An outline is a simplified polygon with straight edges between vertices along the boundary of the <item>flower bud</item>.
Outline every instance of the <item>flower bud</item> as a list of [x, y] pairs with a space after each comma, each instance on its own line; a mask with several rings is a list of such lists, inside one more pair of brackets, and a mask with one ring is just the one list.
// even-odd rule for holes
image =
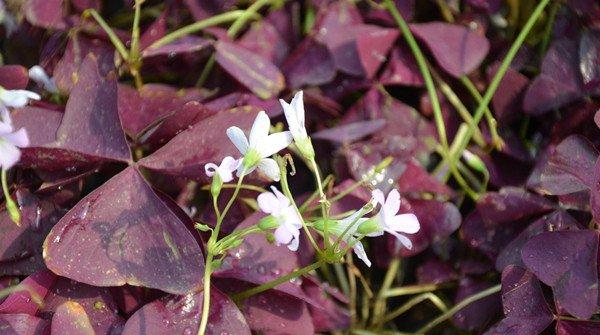
[[310, 137], [306, 137], [302, 138], [299, 139], [297, 138], [296, 137], [295, 142], [296, 146], [302, 155], [309, 161], [314, 159], [315, 155], [315, 154]]
[[9, 196], [6, 200], [6, 207], [9, 213], [11, 220], [18, 226], [20, 226], [20, 221], [21, 217], [20, 212], [17, 206], [13, 200]]
[[378, 221], [374, 218], [371, 218], [359, 225], [356, 232], [362, 235], [366, 235], [380, 231], [382, 230], [381, 226]]
[[279, 224], [277, 220], [274, 216], [270, 215], [269, 215], [259, 220], [258, 227], [262, 230], [264, 231], [276, 228], [280, 225]]
[[217, 173], [216, 172], [213, 176], [212, 182], [210, 190], [211, 191], [211, 195], [216, 199], [219, 195], [223, 185], [223, 182], [219, 174]]

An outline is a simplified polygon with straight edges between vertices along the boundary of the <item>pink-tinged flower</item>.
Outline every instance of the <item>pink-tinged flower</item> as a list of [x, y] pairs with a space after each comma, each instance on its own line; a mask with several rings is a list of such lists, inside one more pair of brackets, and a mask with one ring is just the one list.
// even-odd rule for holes
[[271, 134], [269, 136], [270, 123], [270, 119], [264, 111], [258, 113], [254, 122], [248, 140], [243, 131], [238, 127], [231, 127], [227, 129], [227, 135], [236, 147], [244, 157], [243, 163], [239, 166], [237, 174], [240, 177], [243, 170], [245, 175], [249, 174], [257, 168], [263, 172], [266, 176], [275, 181], [279, 181], [280, 177], [280, 171], [276, 161], [268, 157], [287, 147], [292, 141], [291, 133], [287, 131]]
[[230, 182], [233, 178], [233, 172], [237, 170], [237, 169], [241, 163], [241, 159], [237, 159], [237, 160], [230, 156], [224, 158], [219, 166], [213, 163], [207, 163], [205, 166], [205, 172], [208, 177], [213, 177], [216, 173], [220, 177], [222, 182]]
[[376, 219], [380, 226], [380, 230], [369, 234], [366, 236], [379, 236], [387, 232], [395, 236], [406, 248], [411, 249], [412, 247], [412, 241], [402, 234], [413, 234], [418, 232], [421, 227], [417, 218], [414, 214], [397, 214], [400, 209], [400, 193], [395, 189], [388, 194], [387, 199], [384, 196], [383, 192], [380, 190], [373, 190], [372, 195], [376, 203], [381, 205], [381, 209], [377, 215]]
[[38, 94], [30, 91], [24, 90], [7, 90], [1, 87], [0, 88], [0, 104], [4, 107], [13, 107], [18, 108], [26, 106], [30, 100], [40, 100], [41, 98]]
[[55, 94], [59, 92], [57, 87], [53, 80], [52, 80], [41, 66], [35, 65], [28, 70], [28, 76], [47, 91], [53, 94]]
[[15, 131], [8, 111], [5, 107], [1, 107], [0, 134], [0, 167], [3, 169], [8, 170], [19, 161], [21, 154], [19, 148], [27, 147], [29, 144], [29, 139], [26, 130], [22, 128], [16, 131]]
[[272, 192], [265, 192], [260, 194], [257, 199], [258, 204], [261, 210], [274, 218], [277, 226], [274, 233], [275, 240], [277, 245], [287, 245], [288, 249], [295, 251], [297, 250], [299, 245], [300, 229], [302, 226], [302, 220], [286, 196], [279, 191], [276, 187], [271, 186]]

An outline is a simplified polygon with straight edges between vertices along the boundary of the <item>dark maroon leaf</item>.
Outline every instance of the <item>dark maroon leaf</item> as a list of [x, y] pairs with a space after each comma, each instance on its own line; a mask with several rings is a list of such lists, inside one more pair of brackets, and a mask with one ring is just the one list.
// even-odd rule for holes
[[38, 315], [44, 319], [53, 321], [56, 312], [60, 312], [62, 321], [66, 321], [64, 307], [63, 311], [59, 311], [62, 305], [69, 302], [77, 303], [78, 315], [82, 314], [81, 307], [87, 316], [95, 334], [111, 334], [118, 333], [123, 323], [123, 319], [118, 315], [116, 305], [108, 289], [89, 286], [64, 278], [57, 277], [53, 284], [49, 289]]
[[437, 196], [453, 197], [454, 193], [449, 187], [427, 172], [415, 159], [408, 161], [407, 160], [405, 169], [397, 180], [398, 186], [398, 190], [403, 193], [429, 193], [434, 194]]
[[598, 152], [595, 148], [592, 143], [582, 136], [572, 135], [561, 142], [550, 155], [546, 166], [541, 175], [541, 188], [549, 194], [556, 195], [562, 195], [581, 191], [592, 187], [594, 182], [593, 175], [590, 171], [593, 171], [595, 163], [598, 157]]
[[558, 320], [556, 327], [556, 335], [594, 335], [600, 333], [600, 323], [596, 321], [576, 321]]
[[145, 134], [143, 139], [145, 143], [150, 143], [158, 145], [162, 145], [184, 130], [200, 121], [217, 113], [196, 101], [190, 101], [174, 111], [163, 119], [155, 128], [150, 130]]
[[414, 35], [425, 43], [433, 55], [439, 65], [448, 73], [457, 78], [470, 73], [479, 66], [488, 53], [489, 47], [489, 43], [486, 38], [462, 26], [440, 22], [430, 22], [432, 23], [414, 24], [409, 26]]
[[522, 258], [524, 263], [541, 281], [553, 288], [555, 297], [570, 314], [580, 318], [587, 319], [598, 310], [598, 272], [597, 261], [599, 236], [597, 231], [586, 230], [582, 231], [568, 231], [546, 232], [533, 237], [522, 248]]
[[369, 121], [362, 121], [341, 125], [333, 128], [322, 130], [310, 136], [315, 139], [327, 140], [343, 144], [346, 143], [351, 143], [372, 134], [376, 132], [385, 126], [386, 121], [382, 119]]
[[[513, 121], [519, 116], [525, 91], [529, 82], [528, 78], [514, 69], [509, 68], [502, 79], [496, 92], [492, 98], [492, 104], [497, 120], [502, 123], [507, 123]], [[500, 65], [499, 63], [496, 63], [489, 67], [487, 71], [488, 80], [491, 80], [496, 73]]]
[[439, 284], [448, 282], [456, 280], [458, 277], [458, 275], [452, 266], [447, 262], [443, 262], [439, 260], [435, 259], [424, 261], [417, 269], [416, 275], [418, 284]]
[[67, 28], [67, 23], [65, 19], [64, 0], [28, 0], [24, 5], [23, 11], [26, 18], [32, 25], [48, 29], [62, 30]]
[[57, 307], [57, 308], [52, 319], [51, 332], [55, 334], [64, 334], [85, 335], [94, 334], [94, 330], [90, 322], [90, 320], [84, 308], [78, 303], [74, 301], [67, 301]]
[[497, 192], [489, 192], [480, 199], [477, 204], [477, 209], [484, 220], [499, 223], [509, 222], [548, 212], [554, 208], [553, 203], [541, 196], [526, 191], [520, 188], [506, 187]]
[[231, 126], [237, 126], [246, 131], [249, 130], [258, 112], [257, 108], [247, 106], [219, 112], [215, 115], [190, 126], [184, 131], [180, 133], [164, 146], [151, 155], [143, 159], [139, 162], [141, 166], [164, 173], [197, 179], [207, 183], [209, 180], [204, 171], [204, 165], [209, 162], [218, 163], [226, 156], [236, 156], [240, 154], [226, 135], [226, 129]]
[[566, 212], [561, 210], [557, 210], [533, 222], [514, 239], [502, 249], [496, 260], [496, 270], [501, 271], [507, 266], [511, 264], [520, 266], [524, 266], [521, 257], [521, 250], [524, 244], [532, 237], [540, 234], [543, 232], [569, 230], [579, 230], [577, 221]]
[[208, 40], [200, 37], [194, 36], [185, 36], [171, 43], [162, 46], [156, 47], [150, 47], [143, 50], [142, 55], [143, 58], [148, 58], [152, 57], [161, 56], [175, 57], [176, 55], [195, 52], [199, 51], [211, 45], [211, 42]]
[[194, 19], [198, 21], [204, 19], [222, 12], [227, 10], [235, 4], [235, 1], [231, 0], [185, 0], [183, 1], [193, 15]]
[[[453, 323], [460, 329], [468, 331], [472, 331], [482, 330], [492, 322], [500, 312], [500, 295], [496, 293], [474, 302], [457, 312], [452, 319]], [[482, 291], [491, 287], [490, 283], [467, 278], [460, 282], [455, 298], [455, 303], [458, 303], [467, 297]]]
[[51, 272], [45, 269], [37, 272], [26, 278], [21, 282], [18, 285], [17, 291], [9, 295], [0, 305], [0, 314], [17, 314], [21, 313], [31, 315], [36, 315], [38, 310], [43, 303], [43, 301], [48, 291], [55, 281], [57, 277]]
[[335, 63], [332, 55], [327, 47], [316, 41], [311, 38], [307, 38], [295, 49], [282, 65], [282, 69], [285, 75], [289, 87], [294, 89], [302, 87], [306, 85], [319, 85], [327, 83], [334, 79], [336, 72]]
[[[203, 292], [182, 296], [168, 296], [148, 304], [143, 307], [130, 317], [123, 330], [123, 335], [162, 334], [196, 334], [202, 313], [203, 299]], [[223, 334], [250, 334], [250, 330], [242, 314], [235, 304], [224, 294], [212, 287], [211, 292], [210, 306], [206, 334], [218, 335]]]
[[234, 44], [222, 41], [218, 41], [215, 45], [216, 53], [216, 61], [233, 77], [258, 96], [265, 100], [278, 95], [285, 85], [284, 77], [276, 66], [266, 59], [256, 54]]
[[0, 275], [28, 275], [44, 268], [44, 263], [42, 257], [42, 244], [47, 234], [65, 212], [64, 210], [46, 199], [41, 199], [37, 196], [25, 190], [17, 190], [13, 196], [17, 201], [21, 210], [21, 226], [16, 226], [5, 209], [0, 213], [0, 230], [3, 232], [0, 235]]
[[468, 4], [472, 6], [481, 10], [483, 10], [487, 13], [494, 13], [498, 11], [501, 7], [502, 5], [502, 1], [500, 0], [467, 0]]
[[418, 68], [416, 61], [409, 48], [405, 44], [401, 44], [400, 46], [393, 49], [387, 66], [382, 73], [380, 79], [381, 83], [385, 85], [391, 85], [422, 86], [424, 83], [422, 76]]
[[0, 67], [0, 84], [3, 88], [11, 90], [14, 89], [25, 89], [29, 81], [28, 70], [24, 67], [20, 65], [4, 65]]
[[25, 314], [0, 314], [0, 330], [2, 334], [11, 335], [50, 335], [50, 324], [44, 320], [36, 317]]
[[79, 33], [73, 33], [69, 39], [63, 56], [56, 65], [53, 73], [53, 77], [59, 89], [64, 92], [70, 92], [73, 87], [78, 83], [80, 74], [79, 73], [80, 67], [88, 53], [93, 53], [97, 60], [99, 71], [103, 76], [114, 70], [115, 66], [114, 59], [114, 52], [111, 46], [104, 41], [97, 39], [91, 39]]
[[166, 10], [144, 31], [140, 38], [140, 49], [143, 50], [150, 46], [153, 43], [163, 37], [167, 32], [167, 18], [170, 11]]
[[284, 61], [289, 51], [289, 47], [286, 41], [272, 24], [265, 20], [259, 21], [253, 23], [248, 31], [242, 37], [239, 41], [239, 45], [264, 58], [278, 65]]
[[581, 38], [579, 46], [579, 55], [580, 61], [579, 65], [585, 87], [589, 89], [592, 89], [596, 87], [600, 84], [600, 29], [591, 29], [583, 32]]
[[126, 284], [156, 288], [173, 294], [184, 294], [200, 286], [203, 269], [202, 253], [196, 240], [187, 226], [192, 223], [182, 221], [182, 217], [173, 212], [170, 206], [153, 191], [135, 167], [129, 167], [81, 200], [72, 210], [63, 217], [46, 238], [44, 248], [46, 265], [55, 273], [86, 283], [99, 286], [118, 286]]
[[73, 6], [76, 9], [81, 12], [85, 11], [87, 9], [94, 9], [100, 12], [102, 7], [101, 0], [70, 0], [70, 2]]
[[554, 317], [545, 299], [539, 282], [532, 273], [520, 267], [514, 266], [509, 266], [502, 272], [502, 296], [505, 318], [485, 333], [487, 335], [538, 335], [553, 322]]
[[349, 313], [334, 300], [340, 295], [345, 298], [345, 296], [338, 291], [334, 292], [330, 292], [333, 290], [326, 284], [321, 284], [315, 279], [308, 279], [303, 281], [303, 288], [307, 295], [320, 303], [321, 308], [317, 308], [308, 304], [309, 310], [312, 316], [315, 332], [328, 332], [336, 330], [343, 330], [348, 329], [350, 322], [350, 318]]

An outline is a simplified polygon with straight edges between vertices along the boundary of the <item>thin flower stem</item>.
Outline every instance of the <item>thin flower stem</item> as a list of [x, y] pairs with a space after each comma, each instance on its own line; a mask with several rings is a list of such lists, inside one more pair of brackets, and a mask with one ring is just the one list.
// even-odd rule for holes
[[132, 31], [131, 44], [129, 52], [128, 64], [130, 69], [130, 72], [134, 78], [135, 85], [138, 90], [143, 86], [143, 82], [140, 73], [140, 69], [142, 65], [141, 61], [140, 52], [140, 48], [139, 44], [140, 40], [140, 16], [142, 3], [146, 0], [136, 0], [135, 3], [134, 14], [134, 18], [132, 27]]
[[213, 200], [213, 205], [215, 208], [215, 212], [217, 216], [217, 222], [212, 232], [207, 245], [207, 254], [205, 264], [205, 268], [203, 280], [203, 286], [204, 290], [203, 297], [203, 303], [202, 314], [199, 328], [198, 329], [198, 335], [204, 335], [207, 325], [210, 306], [210, 286], [212, 270], [212, 264], [214, 256], [213, 252], [216, 245], [222, 222], [224, 218], [234, 202], [240, 190], [246, 171], [244, 168], [238, 180], [237, 185], [232, 196], [222, 212], [219, 214], [216, 196]]
[[435, 291], [443, 288], [448, 285], [436, 284], [421, 284], [419, 285], [410, 285], [399, 287], [394, 288], [390, 288], [384, 292], [383, 292], [382, 296], [386, 298], [396, 297], [401, 296], [429, 292]]
[[474, 302], [499, 292], [501, 289], [501, 285], [499, 284], [472, 295], [464, 299], [460, 302], [438, 317], [428, 323], [420, 329], [415, 332], [418, 334], [425, 334], [431, 330], [439, 324], [450, 318], [459, 311]]
[[18, 206], [15, 203], [10, 194], [7, 179], [7, 170], [2, 167], [1, 170], [1, 180], [3, 192], [5, 200], [5, 206], [10, 216], [12, 221], [18, 226], [20, 226], [20, 214]]
[[[306, 211], [311, 212], [316, 208], [312, 208], [308, 209], [308, 208], [314, 201], [318, 196], [319, 198], [319, 190], [315, 190], [302, 204], [299, 208], [299, 209], [301, 213], [305, 213]], [[324, 185], [328, 185], [333, 179], [333, 175], [329, 175], [324, 179], [323, 183]]]
[[318, 261], [301, 269], [298, 269], [286, 275], [253, 288], [233, 295], [232, 299], [237, 302], [240, 302], [252, 296], [263, 292], [270, 289], [274, 288], [283, 283], [296, 278], [304, 275], [312, 271], [317, 269], [326, 263], [322, 260]]
[[[551, 0], [541, 0], [517, 37], [513, 43], [507, 54], [489, 85], [473, 117], [476, 125], [481, 120], [487, 107], [496, 91], [501, 81], [515, 56], [531, 30], [536, 21], [537, 21], [550, 1]], [[475, 130], [471, 125], [463, 136], [454, 138], [457, 148], [457, 150], [447, 156], [447, 163], [451, 166], [455, 165], [464, 150], [468, 144]], [[446, 159], [440, 164], [446, 164]]]
[[330, 246], [328, 224], [329, 206], [326, 195], [325, 195], [320, 175], [319, 169], [314, 159], [310, 160], [315, 179], [317, 183], [318, 189], [320, 196], [320, 203], [322, 215], [324, 221], [324, 225], [323, 229], [324, 236], [325, 250], [328, 250]]
[[550, 42], [552, 36], [552, 30], [556, 17], [559, 8], [560, 8], [562, 1], [554, 0], [550, 8], [550, 12], [544, 29], [544, 33], [539, 52], [539, 58], [542, 59], [546, 52]]
[[[243, 190], [246, 190], [253, 191], [261, 193], [268, 192], [268, 190], [258, 186], [247, 184], [243, 184], [239, 187]], [[234, 189], [238, 186], [235, 184], [227, 184], [227, 183], [222, 185], [222, 189]], [[210, 184], [206, 184], [208, 185], [203, 185], [201, 189], [205, 191], [210, 190], [211, 186]]]
[[[498, 133], [497, 126], [497, 122], [492, 113], [490, 109], [486, 106], [484, 110], [484, 115], [488, 124], [488, 128], [490, 129], [490, 134], [492, 138], [492, 143], [494, 147], [499, 150], [505, 145], [503, 140]], [[481, 103], [482, 99], [481, 93], [479, 91], [472, 81], [466, 76], [462, 76], [460, 79], [461, 82], [466, 88], [475, 100], [477, 103]]]
[[345, 272], [343, 271], [342, 264], [338, 263], [334, 263], [336, 264], [333, 264], [334, 270], [338, 279], [338, 282], [345, 296], [349, 296], [350, 292], [350, 285]]
[[129, 60], [129, 53], [125, 46], [109, 25], [107, 23], [99, 14], [95, 9], [89, 9], [84, 12], [84, 16], [87, 14], [91, 15], [106, 33], [119, 54], [127, 63]]
[[392, 0], [384, 0], [385, 5], [395, 20], [412, 52], [422, 75], [428, 92], [431, 104], [433, 109], [434, 117], [438, 133], [439, 140], [444, 150], [447, 151], [449, 147], [446, 132], [446, 130], [439, 101], [431, 75], [427, 66], [426, 60], [406, 22], [396, 7]]
[[334, 203], [334, 202], [338, 201], [346, 196], [351, 193], [359, 187], [363, 185], [365, 182], [364, 180], [360, 180], [358, 181], [357, 181], [341, 192], [334, 196], [330, 199], [330, 203]]
[[401, 264], [401, 258], [395, 256], [391, 261], [389, 265], [382, 284], [380, 290], [377, 295], [376, 300], [373, 306], [373, 319], [372, 324], [376, 325], [378, 320], [382, 317], [385, 311], [386, 307], [386, 301], [385, 292], [390, 288], [393, 283], [400, 268]]
[[432, 302], [441, 312], [447, 312], [448, 308], [438, 296], [429, 292], [425, 292], [412, 298], [402, 305], [393, 311], [383, 317], [380, 321], [380, 325], [382, 325], [393, 320], [399, 316], [405, 313], [417, 305], [424, 301], [428, 300]]
[[244, 11], [242, 10], [235, 10], [226, 12], [194, 23], [190, 25], [183, 27], [168, 34], [156, 41], [151, 45], [147, 48], [156, 48], [160, 47], [175, 41], [181, 38], [209, 27], [221, 24], [235, 20], [242, 15], [243, 15]]
[[357, 288], [356, 277], [354, 271], [354, 266], [353, 259], [351, 254], [346, 254], [347, 271], [349, 286], [349, 311], [351, 330], [356, 325], [357, 307], [356, 309], [357, 303]]

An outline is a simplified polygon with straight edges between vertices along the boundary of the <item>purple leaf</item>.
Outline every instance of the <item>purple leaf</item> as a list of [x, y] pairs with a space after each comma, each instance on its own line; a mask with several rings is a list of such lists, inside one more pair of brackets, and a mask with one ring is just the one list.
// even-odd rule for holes
[[523, 108], [527, 113], [534, 115], [538, 115], [567, 104], [575, 100], [581, 96], [582, 92], [582, 80], [579, 65], [577, 41], [570, 38], [563, 38], [554, 41], [547, 52], [541, 65], [541, 74], [532, 81], [524, 97]]
[[4, 335], [50, 335], [50, 324], [44, 320], [36, 317], [25, 314], [0, 314], [0, 329]]
[[403, 193], [429, 193], [434, 194], [437, 196], [453, 197], [454, 193], [452, 189], [433, 176], [414, 159], [406, 161], [406, 165], [405, 169], [397, 180], [398, 186], [398, 190]]
[[164, 173], [184, 177], [198, 179], [205, 183], [210, 180], [204, 173], [204, 164], [211, 162], [220, 162], [224, 156], [239, 156], [239, 152], [227, 137], [226, 129], [231, 126], [237, 126], [246, 131], [249, 130], [258, 112], [257, 108], [247, 106], [235, 108], [230, 110], [222, 111], [197, 123], [180, 133], [164, 146], [151, 155], [141, 160], [139, 164], [144, 167]]
[[306, 85], [319, 85], [328, 83], [334, 79], [336, 72], [335, 63], [332, 55], [327, 47], [320, 43], [309, 37], [304, 40], [291, 54], [282, 65], [282, 69], [285, 75], [289, 87], [295, 89], [300, 88]]
[[[504, 124], [515, 120], [520, 114], [523, 97], [528, 84], [529, 84], [529, 79], [515, 69], [509, 68], [502, 79], [498, 88], [492, 99], [492, 105], [497, 119]], [[489, 67], [487, 71], [488, 80], [490, 81], [497, 72], [500, 64], [496, 63]]]
[[592, 187], [594, 183], [593, 174], [589, 172], [594, 170], [594, 166], [598, 156], [598, 152], [590, 141], [583, 137], [578, 135], [572, 135], [562, 141], [549, 156], [548, 162], [540, 177], [542, 190], [553, 195], [561, 195], [578, 192]]
[[23, 11], [26, 18], [32, 25], [48, 29], [59, 30], [63, 30], [67, 28], [67, 23], [65, 20], [64, 0], [28, 0], [24, 5]]
[[502, 272], [502, 296], [505, 318], [485, 333], [485, 335], [538, 335], [552, 323], [554, 317], [545, 299], [539, 282], [532, 273], [522, 268], [515, 266], [509, 266]]
[[496, 260], [496, 270], [501, 271], [507, 266], [511, 264], [520, 266], [524, 266], [521, 257], [521, 250], [524, 244], [532, 237], [548, 231], [578, 230], [579, 229], [577, 221], [566, 212], [561, 210], [557, 210], [533, 222], [514, 239], [502, 249]]
[[[474, 332], [483, 329], [493, 321], [499, 313], [500, 299], [500, 295], [497, 293], [474, 302], [459, 311], [453, 316], [452, 320], [455, 325], [462, 330]], [[491, 287], [491, 283], [466, 278], [461, 280], [454, 300], [456, 304], [463, 300], [467, 297], [482, 291]]]
[[264, 58], [278, 65], [284, 61], [289, 51], [288, 45], [286, 41], [272, 24], [265, 20], [254, 22], [246, 33], [239, 39], [239, 45]]
[[81, 200], [72, 210], [63, 217], [46, 238], [44, 248], [46, 265], [55, 273], [81, 282], [99, 286], [118, 286], [128, 284], [159, 289], [174, 294], [184, 294], [200, 286], [203, 269], [202, 253], [195, 237], [189, 229], [191, 222], [182, 222], [182, 215], [173, 212], [170, 206], [154, 192], [135, 167], [129, 167]]
[[583, 80], [583, 83], [586, 89], [595, 89], [600, 83], [600, 29], [591, 29], [589, 30], [585, 30], [582, 34], [579, 46], [579, 55], [580, 61], [579, 65]]
[[38, 310], [50, 288], [54, 283], [57, 277], [51, 271], [43, 269], [26, 278], [18, 284], [18, 291], [11, 294], [0, 305], [0, 314], [16, 314], [20, 313], [32, 315], [36, 315]]
[[335, 299], [341, 294], [344, 299], [346, 297], [334, 288], [330, 288], [327, 284], [323, 284], [312, 278], [307, 278], [303, 283], [303, 288], [308, 296], [314, 300], [319, 302], [322, 307], [318, 308], [310, 305], [308, 307], [312, 316], [312, 320], [315, 328], [315, 332], [330, 332], [336, 330], [342, 331], [348, 329], [350, 325], [350, 317], [348, 311], [336, 303]]
[[41, 199], [25, 190], [17, 190], [13, 196], [17, 201], [19, 205], [21, 214], [21, 226], [16, 226], [12, 221], [7, 211], [3, 210], [0, 214], [0, 230], [3, 232], [0, 235], [0, 275], [24, 275], [31, 274], [39, 270], [44, 268], [42, 256], [42, 244], [47, 234], [65, 212], [64, 210], [46, 199]]
[[351, 143], [372, 134], [376, 132], [385, 126], [386, 121], [382, 119], [367, 121], [362, 121], [345, 124], [329, 129], [325, 129], [311, 135], [313, 139], [329, 140], [330, 141], [342, 144], [347, 143]]
[[598, 273], [597, 262], [599, 235], [597, 231], [587, 230], [583, 231], [566, 231], [546, 232], [533, 237], [522, 248], [522, 258], [524, 263], [541, 281], [553, 288], [555, 299], [571, 314], [579, 318], [588, 319], [598, 310]]
[[206, 48], [212, 44], [209, 40], [200, 37], [194, 36], [185, 36], [171, 43], [161, 46], [148, 48], [142, 51], [142, 57], [147, 58], [160, 56], [164, 56], [173, 57], [180, 54], [190, 53], [199, 51]]
[[78, 303], [74, 301], [67, 301], [57, 307], [52, 319], [51, 332], [55, 334], [63, 334], [86, 335], [93, 334], [95, 333], [85, 309]]
[[28, 70], [24, 67], [20, 65], [4, 65], [0, 67], [0, 85], [4, 88], [9, 90], [18, 89], [25, 89], [29, 81]]
[[594, 335], [600, 333], [600, 323], [596, 321], [572, 321], [562, 320], [558, 319], [556, 327], [556, 335]]
[[265, 100], [277, 96], [285, 86], [284, 78], [278, 68], [265, 58], [234, 44], [222, 41], [218, 41], [215, 45], [216, 53], [216, 61], [233, 77], [258, 96]]
[[452, 265], [447, 262], [443, 262], [439, 260], [435, 259], [431, 259], [425, 261], [418, 266], [416, 273], [417, 283], [422, 284], [440, 284], [450, 282], [456, 280], [458, 276]]
[[67, 46], [63, 56], [56, 65], [54, 70], [53, 77], [60, 91], [68, 93], [78, 83], [80, 66], [89, 53], [93, 53], [96, 57], [99, 70], [103, 77], [115, 69], [114, 57], [114, 52], [112, 47], [104, 41], [97, 39], [91, 39], [79, 33], [73, 33], [67, 42]]
[[[127, 322], [123, 330], [123, 335], [160, 334], [188, 334], [196, 333], [202, 313], [203, 299], [203, 292], [182, 296], [168, 296], [150, 303], [146, 305], [132, 315]], [[217, 335], [224, 334], [250, 334], [250, 330], [242, 314], [235, 304], [224, 294], [213, 287], [211, 291], [210, 306], [206, 334]]]
[[439, 22], [430, 22], [432, 23], [415, 24], [411, 24], [410, 28], [414, 35], [425, 43], [440, 66], [448, 73], [457, 78], [470, 73], [478, 67], [487, 55], [489, 48], [489, 43], [486, 38], [462, 26]]
[[78, 304], [85, 312], [93, 329], [96, 334], [110, 334], [119, 333], [118, 329], [122, 328], [123, 320], [118, 314], [116, 305], [108, 289], [89, 286], [64, 278], [57, 277], [47, 293], [38, 315], [48, 321], [53, 320], [56, 312], [63, 314], [60, 318], [66, 321], [64, 311], [60, 312], [60, 306], [68, 302], [73, 302]]
[[418, 68], [416, 61], [409, 48], [405, 44], [401, 44], [400, 46], [393, 49], [387, 66], [382, 73], [379, 80], [385, 85], [399, 85], [414, 86], [421, 87], [424, 83], [422, 76]]

